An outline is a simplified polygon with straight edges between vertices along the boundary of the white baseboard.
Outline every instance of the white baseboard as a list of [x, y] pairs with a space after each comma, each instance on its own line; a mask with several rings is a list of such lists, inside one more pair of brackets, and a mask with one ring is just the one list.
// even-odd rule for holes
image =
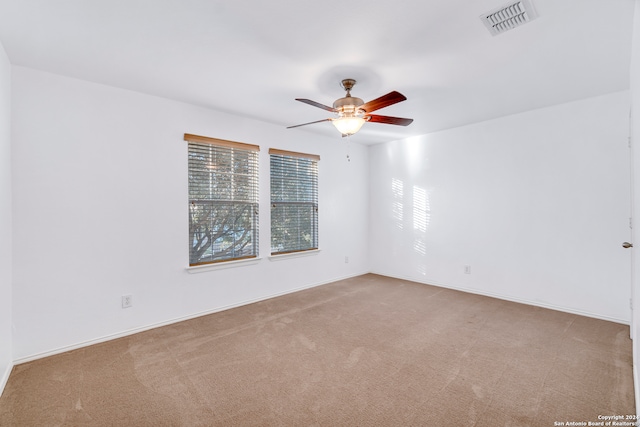
[[5, 371], [0, 378], [0, 395], [1, 397], [3, 393], [8, 380], [14, 366], [14, 365], [15, 364], [10, 362]]
[[12, 364], [17, 365], [85, 347], [120, 338], [160, 327], [169, 325], [199, 317], [220, 312], [258, 302], [308, 289], [326, 284], [359, 276], [370, 273], [367, 271], [320, 282], [306, 285], [285, 291], [256, 298], [229, 305], [176, 318], [161, 322], [155, 323], [86, 341], [27, 356], [14, 360]]
[[390, 275], [390, 274], [373, 271], [371, 273], [380, 275], [414, 282], [429, 285], [480, 295], [523, 304], [579, 315], [626, 325], [631, 325], [628, 320], [606, 316], [598, 314], [556, 305], [527, 300], [505, 295], [482, 291], [475, 289], [453, 286], [429, 280], [419, 280], [413, 277], [398, 275]]

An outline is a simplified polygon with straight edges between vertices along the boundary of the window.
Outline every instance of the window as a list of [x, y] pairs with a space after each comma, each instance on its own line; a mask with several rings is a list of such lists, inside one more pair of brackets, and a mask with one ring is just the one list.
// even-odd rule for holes
[[270, 149], [271, 221], [271, 255], [318, 249], [318, 181], [317, 164], [320, 156]]
[[184, 138], [188, 143], [189, 215], [189, 266], [254, 257], [258, 256], [258, 146], [186, 134]]

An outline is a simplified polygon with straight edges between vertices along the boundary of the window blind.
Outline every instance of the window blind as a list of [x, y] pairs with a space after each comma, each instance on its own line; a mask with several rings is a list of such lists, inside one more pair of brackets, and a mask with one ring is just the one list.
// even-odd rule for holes
[[313, 155], [270, 149], [271, 219], [271, 255], [316, 249], [318, 248], [318, 180], [317, 163], [320, 157]]
[[189, 211], [189, 262], [191, 266], [258, 256], [258, 217], [259, 213], [258, 196], [258, 146], [185, 134], [185, 139], [188, 143]]

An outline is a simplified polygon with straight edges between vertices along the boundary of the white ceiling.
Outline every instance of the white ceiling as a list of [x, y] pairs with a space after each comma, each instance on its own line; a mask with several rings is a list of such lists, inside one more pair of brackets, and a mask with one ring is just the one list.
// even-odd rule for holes
[[[508, 3], [500, 0], [271, 0], [0, 0], [0, 40], [13, 64], [187, 102], [269, 122], [283, 127], [330, 117], [331, 113], [293, 100], [304, 97], [328, 105], [345, 94], [338, 82], [344, 78], [355, 78], [358, 82], [351, 94], [367, 101], [396, 89], [409, 99], [375, 113], [416, 119], [407, 127], [369, 123], [351, 140], [369, 144], [413, 136], [537, 108], [617, 91], [628, 89], [634, 0], [532, 0], [539, 17], [523, 26], [494, 37], [490, 35], [478, 16]], [[289, 130], [303, 134], [311, 132], [340, 137], [331, 124], [326, 122]]]

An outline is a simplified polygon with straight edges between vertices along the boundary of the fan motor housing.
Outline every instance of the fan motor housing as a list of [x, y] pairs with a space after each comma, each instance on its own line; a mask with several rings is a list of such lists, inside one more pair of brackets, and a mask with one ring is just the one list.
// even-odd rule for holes
[[334, 108], [340, 111], [348, 111], [352, 110], [355, 113], [359, 106], [365, 105], [362, 99], [355, 97], [348, 96], [336, 100], [333, 104], [333, 108]]

